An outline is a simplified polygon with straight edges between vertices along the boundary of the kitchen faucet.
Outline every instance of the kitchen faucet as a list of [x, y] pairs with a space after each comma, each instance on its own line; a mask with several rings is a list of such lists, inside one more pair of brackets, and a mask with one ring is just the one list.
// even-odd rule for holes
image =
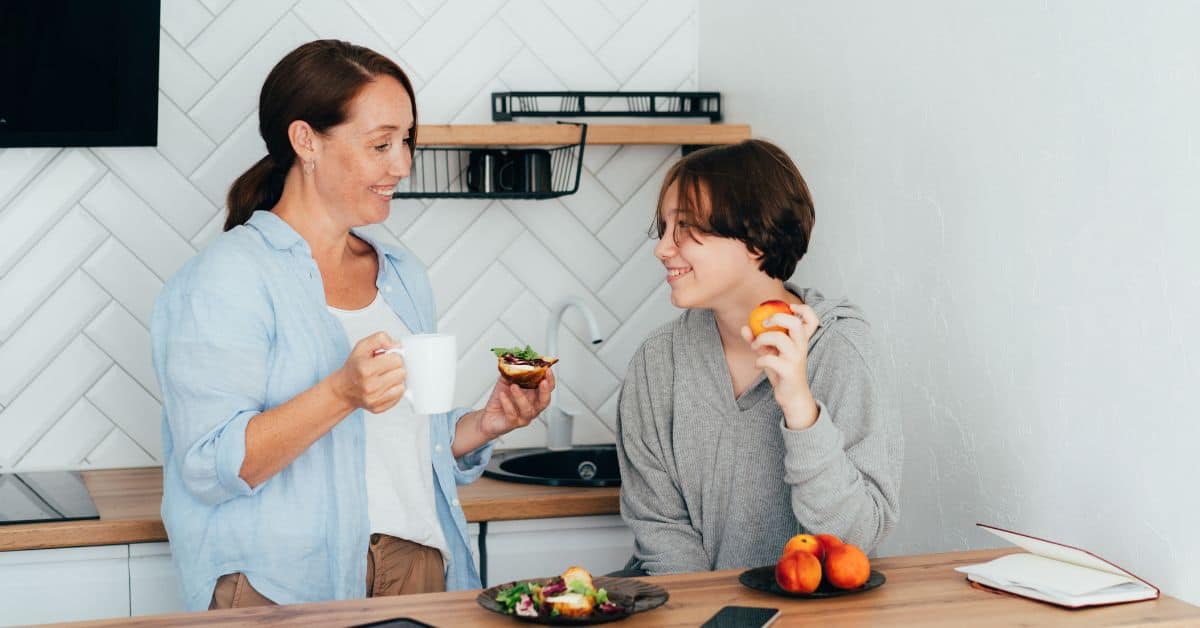
[[[557, 390], [552, 392], [550, 404], [542, 413], [542, 417], [547, 427], [547, 448], [551, 450], [566, 450], [571, 448], [574, 413], [559, 407], [557, 400]], [[592, 340], [592, 344], [598, 344], [602, 342], [596, 318], [586, 302], [578, 297], [568, 297], [556, 306], [548, 322], [546, 344], [545, 344], [547, 355], [558, 357], [558, 346], [557, 337], [564, 313], [569, 307], [574, 306], [584, 315]]]

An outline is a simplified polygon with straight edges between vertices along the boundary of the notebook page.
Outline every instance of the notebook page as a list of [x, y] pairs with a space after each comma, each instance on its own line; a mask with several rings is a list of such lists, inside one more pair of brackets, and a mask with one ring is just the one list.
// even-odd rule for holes
[[1023, 586], [1067, 597], [1073, 597], [1096, 593], [1133, 582], [1140, 587], [1146, 586], [1129, 577], [1070, 564], [1034, 554], [1019, 553], [1001, 557], [985, 563], [955, 568], [960, 572], [985, 578], [991, 581]]
[[990, 587], [1014, 593], [1018, 595], [1074, 608], [1093, 605], [1100, 605], [1144, 600], [1154, 598], [1153, 591], [1144, 584], [1131, 582], [1107, 589], [1102, 592], [1079, 596], [1066, 596], [1051, 592], [1043, 592], [1032, 588], [1001, 582], [993, 581], [979, 575], [971, 575], [970, 579]]
[[1035, 538], [1002, 530], [988, 526], [980, 525], [983, 529], [996, 535], [1034, 554], [1084, 567], [1124, 576], [1131, 575], [1117, 567], [1084, 551]]

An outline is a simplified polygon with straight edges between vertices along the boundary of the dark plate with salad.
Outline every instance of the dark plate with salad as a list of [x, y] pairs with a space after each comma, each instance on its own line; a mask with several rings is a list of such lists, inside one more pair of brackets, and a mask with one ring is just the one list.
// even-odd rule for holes
[[559, 576], [516, 581], [485, 589], [477, 598], [477, 602], [486, 609], [526, 622], [549, 625], [590, 625], [622, 620], [633, 614], [653, 609], [665, 603], [669, 596], [665, 589], [634, 578], [593, 577], [581, 567], [572, 567]]

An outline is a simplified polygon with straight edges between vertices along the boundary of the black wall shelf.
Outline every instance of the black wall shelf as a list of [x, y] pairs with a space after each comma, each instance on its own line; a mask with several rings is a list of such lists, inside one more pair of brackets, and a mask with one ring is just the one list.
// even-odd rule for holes
[[619, 91], [513, 91], [492, 93], [492, 120], [497, 121], [510, 121], [517, 117], [565, 117], [569, 116], [590, 117], [707, 117], [712, 123], [722, 120], [720, 92]]
[[[587, 124], [559, 122], [579, 127], [578, 142], [529, 152], [513, 147], [418, 146], [410, 175], [393, 194], [393, 198], [543, 199], [559, 197], [575, 193], [578, 189], [582, 170], [582, 161], [587, 135]], [[497, 185], [489, 186], [481, 185], [479, 171], [472, 172], [473, 153], [477, 161], [481, 155], [488, 154], [501, 160], [519, 158], [523, 152], [548, 153], [549, 173], [538, 186], [546, 189], [531, 189], [521, 183], [521, 175], [515, 175], [508, 186]], [[492, 187], [491, 191], [483, 191], [487, 187]], [[497, 169], [504, 167], [495, 163]]]

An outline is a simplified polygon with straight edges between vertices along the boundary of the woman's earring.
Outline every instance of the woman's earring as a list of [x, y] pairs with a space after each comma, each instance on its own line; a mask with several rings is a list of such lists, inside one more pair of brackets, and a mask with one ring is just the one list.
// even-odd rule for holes
[[308, 160], [303, 162], [303, 169], [306, 174], [312, 174], [315, 169], [315, 160]]

